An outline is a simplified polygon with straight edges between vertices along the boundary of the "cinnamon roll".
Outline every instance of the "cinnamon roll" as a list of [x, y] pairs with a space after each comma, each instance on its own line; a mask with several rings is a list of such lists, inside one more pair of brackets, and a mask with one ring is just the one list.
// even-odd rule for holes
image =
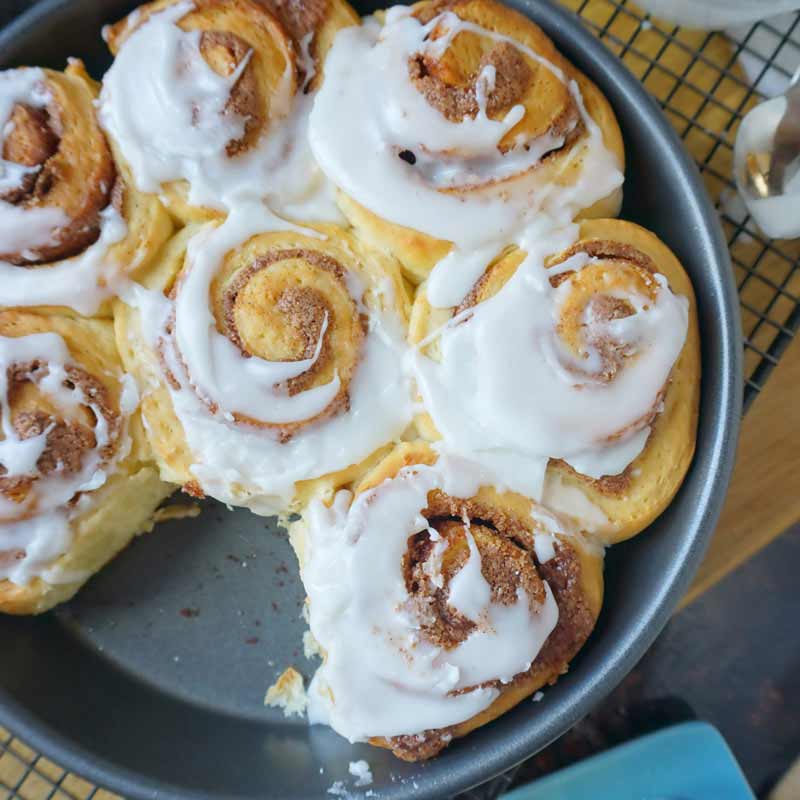
[[144, 417], [165, 479], [182, 484], [190, 494], [213, 496], [229, 504], [247, 506], [260, 513], [282, 513], [306, 493], [353, 479], [361, 463], [400, 435], [411, 420], [408, 384], [401, 365], [409, 302], [396, 263], [367, 249], [348, 232], [332, 225], [300, 229], [274, 217], [260, 206], [235, 208], [225, 223], [186, 228], [170, 245], [159, 268], [117, 310], [117, 336], [124, 363], [140, 382]]
[[336, 31], [359, 22], [356, 14], [344, 0], [302, 0], [290, 3], [282, 0], [154, 0], [104, 31], [116, 60], [104, 79], [99, 118], [130, 162], [140, 190], [160, 193], [171, 211], [181, 222], [204, 221], [224, 215], [240, 197], [267, 199], [273, 208], [291, 216], [322, 221], [339, 221], [330, 190], [310, 155], [305, 134], [308, 114], [322, 77], [323, 61]]
[[79, 61], [72, 61], [63, 73], [37, 68], [18, 68], [0, 73], [0, 306], [66, 306], [84, 314], [96, 314], [113, 292], [113, 283], [122, 276], [132, 277], [142, 270], [171, 232], [170, 220], [157, 200], [142, 196], [131, 184], [125, 162], [116, 158], [96, 120], [94, 103], [98, 90]]
[[344, 31], [337, 38], [326, 62], [326, 79], [311, 115], [310, 132], [312, 149], [322, 169], [340, 189], [339, 204], [351, 223], [372, 243], [396, 254], [411, 281], [419, 284], [442, 258], [467, 259], [478, 249], [486, 262], [486, 247], [502, 246], [519, 226], [544, 212], [558, 217], [563, 224], [579, 216], [614, 216], [619, 211], [624, 157], [622, 139], [613, 111], [596, 86], [562, 57], [544, 33], [528, 18], [494, 0], [424, 0], [410, 7], [398, 6], [365, 21], [361, 28]]
[[495, 467], [498, 480], [576, 519], [579, 525], [607, 544], [636, 535], [661, 513], [677, 491], [693, 457], [699, 396], [700, 363], [695, 299], [689, 278], [671, 251], [651, 233], [632, 223], [615, 220], [582, 221], [578, 232], [571, 227], [530, 242], [528, 252], [512, 247], [492, 262], [456, 308], [432, 307], [421, 288], [412, 313], [410, 341], [417, 343], [414, 373], [427, 411], [418, 420], [419, 430]]
[[109, 321], [50, 316], [13, 309], [0, 312], [0, 612], [16, 614], [40, 613], [71, 597], [88, 578], [123, 548], [137, 533], [150, 529], [155, 508], [173, 489], [161, 481], [151, 458], [137, 410], [137, 394], [132, 381], [123, 373], [115, 348], [113, 326]]
[[594, 628], [602, 602], [602, 549], [591, 545], [554, 514], [518, 495], [495, 491], [477, 464], [436, 451], [422, 442], [401, 444], [350, 492], [340, 491], [329, 505], [317, 499], [290, 531], [308, 596], [310, 628], [323, 653], [323, 661], [309, 687], [309, 721], [328, 724], [351, 741], [366, 741], [392, 750], [398, 757], [412, 761], [432, 757], [451, 741], [488, 722], [563, 674]]

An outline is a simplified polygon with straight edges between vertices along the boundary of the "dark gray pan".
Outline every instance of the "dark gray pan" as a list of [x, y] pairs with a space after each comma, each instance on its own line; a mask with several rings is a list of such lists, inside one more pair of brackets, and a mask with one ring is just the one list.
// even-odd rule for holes
[[[322, 798], [335, 779], [348, 781], [347, 762], [366, 757], [375, 772], [375, 790], [384, 798], [441, 798], [486, 780], [545, 746], [591, 709], [631, 669], [662, 628], [695, 572], [716, 522], [732, 467], [740, 410], [740, 338], [738, 304], [725, 241], [695, 167], [657, 106], [634, 77], [568, 13], [539, 0], [510, 0], [545, 29], [564, 54], [595, 81], [613, 104], [625, 136], [627, 165], [623, 216], [649, 227], [673, 248], [692, 276], [699, 305], [703, 364], [702, 399], [696, 458], [686, 482], [669, 510], [643, 535], [608, 552], [606, 603], [597, 629], [568, 674], [535, 705], [527, 701], [426, 764], [405, 765], [384, 752], [349, 744], [332, 733], [262, 707], [264, 691], [285, 665], [296, 664], [307, 676], [314, 670], [300, 650], [302, 593], [292, 555], [274, 522], [212, 504], [199, 519], [168, 523], [138, 542], [98, 576], [69, 607], [39, 619], [0, 619], [0, 722], [64, 766], [132, 798]], [[130, 0], [45, 0], [0, 35], [0, 65], [39, 64], [61, 68], [68, 56], [81, 55], [97, 77], [109, 63], [99, 36], [102, 23], [117, 19], [134, 5]], [[367, 2], [358, 7], [362, 13], [375, 8]]]

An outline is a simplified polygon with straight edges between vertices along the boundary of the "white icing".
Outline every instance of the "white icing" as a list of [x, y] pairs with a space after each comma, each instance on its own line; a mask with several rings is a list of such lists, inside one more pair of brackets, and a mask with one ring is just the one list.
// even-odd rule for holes
[[[587, 345], [585, 360], [577, 361], [566, 355], [556, 331], [558, 309], [569, 289], [569, 280], [552, 289], [544, 265], [545, 256], [565, 249], [575, 239], [575, 226], [549, 232], [544, 225], [537, 236], [531, 229], [524, 243], [527, 256], [499, 293], [460, 314], [437, 332], [441, 362], [417, 352], [410, 356], [424, 403], [447, 446], [493, 466], [499, 484], [541, 500], [546, 465], [550, 458], [562, 458], [584, 474], [595, 478], [621, 473], [645, 446], [650, 427], [635, 424], [650, 412], [683, 345], [688, 327], [688, 300], [674, 295], [659, 274], [655, 303], [633, 292], [623, 294], [636, 313], [610, 323], [585, 318], [583, 324], [612, 339], [626, 358], [613, 380], [605, 384], [591, 377], [592, 368], [598, 368], [600, 355]], [[570, 268], [577, 270], [591, 262], [587, 258], [571, 260]], [[568, 368], [588, 368], [588, 375]]]
[[480, 554], [471, 532], [468, 519], [465, 519], [465, 534], [469, 549], [469, 557], [463, 566], [450, 582], [448, 604], [459, 613], [476, 623], [481, 621], [481, 615], [490, 604], [491, 596], [491, 588], [488, 583], [483, 577], [481, 569], [482, 563]]
[[[54, 245], [56, 241], [54, 235], [57, 230], [68, 223], [69, 219], [61, 209], [53, 207], [28, 208], [16, 205], [0, 200], [0, 241], [4, 250], [11, 252], [21, 252], [28, 249]], [[20, 184], [21, 176], [9, 177], [8, 183]], [[7, 170], [6, 175], [10, 176], [12, 170]]]
[[[86, 509], [88, 503], [80, 502], [70, 510], [66, 506], [77, 493], [94, 491], [104, 484], [113, 461], [126, 455], [131, 445], [126, 435], [119, 444], [111, 463], [102, 464], [100, 454], [112, 441], [112, 435], [102, 409], [80, 386], [71, 383], [66, 368], [72, 361], [63, 338], [54, 333], [36, 333], [19, 337], [0, 337], [0, 463], [5, 469], [4, 478], [38, 477], [25, 501], [18, 503], [0, 495], [0, 579], [6, 578], [22, 586], [37, 575], [50, 576], [52, 562], [66, 551], [70, 542], [70, 518]], [[83, 456], [80, 468], [76, 473], [61, 474], [58, 470], [46, 476], [39, 476], [36, 462], [44, 451], [49, 427], [40, 435], [23, 440], [14, 428], [9, 400], [9, 369], [14, 365], [38, 360], [41, 369], [32, 380], [40, 392], [48, 397], [55, 407], [65, 412], [83, 407], [90, 409], [94, 416], [95, 447]], [[123, 391], [122, 409], [136, 406], [136, 391], [129, 385]]]
[[[77, 256], [49, 265], [39, 267], [23, 268], [0, 260], [0, 305], [17, 306], [64, 305], [84, 315], [94, 314], [103, 302], [113, 296], [115, 283], [121, 279], [122, 270], [136, 267], [117, 263], [109, 255], [109, 249], [127, 236], [128, 226], [113, 206], [109, 206], [100, 213], [101, 221], [100, 236], [97, 241]], [[0, 227], [0, 242], [3, 235]]]
[[55, 561], [68, 550], [72, 540], [72, 535], [67, 515], [62, 512], [50, 512], [27, 519], [0, 523], [0, 580], [8, 580], [19, 586], [25, 586], [35, 577], [44, 575]]
[[[261, 204], [236, 206], [222, 226], [204, 228], [188, 245], [186, 274], [180, 282], [176, 303], [136, 286], [125, 299], [140, 310], [143, 331], [154, 347], [162, 347], [169, 369], [182, 385], [178, 391], [170, 387], [170, 396], [194, 460], [191, 470], [206, 494], [233, 505], [244, 505], [265, 514], [282, 512], [293, 495], [295, 482], [321, 476], [359, 462], [379, 447], [399, 437], [412, 418], [409, 380], [402, 370], [406, 348], [402, 322], [388, 303], [385, 311], [363, 306], [364, 287], [354, 275], [347, 282], [362, 310], [369, 314], [369, 329], [362, 345], [361, 359], [349, 386], [350, 407], [319, 423], [302, 429], [282, 444], [273, 432], [233, 422], [232, 411], [247, 412], [264, 423], [308, 419], [324, 408], [338, 390], [340, 380], [289, 397], [275, 388], [276, 381], [300, 372], [308, 362], [272, 363], [256, 357], [246, 359], [217, 331], [209, 307], [209, 284], [225, 253], [257, 234], [273, 230], [292, 230], [319, 237], [315, 231], [300, 229], [273, 215]], [[178, 355], [164, 329], [174, 309]], [[198, 396], [198, 391], [208, 400], [220, 406], [215, 414]]]
[[786, 110], [787, 100], [782, 96], [764, 102], [749, 111], [739, 126], [734, 151], [735, 175], [739, 191], [750, 213], [767, 236], [774, 238], [792, 238], [800, 236], [800, 215], [797, 210], [800, 205], [800, 169], [796, 163], [787, 170], [788, 181], [784, 185], [782, 194], [764, 198], [757, 196], [747, 184], [746, 173], [746, 158], [749, 153], [768, 153], [772, 151], [775, 132]]
[[549, 471], [546, 475], [544, 483], [542, 501], [545, 506], [556, 512], [566, 515], [576, 521], [581, 530], [591, 533], [608, 528], [610, 524], [609, 519], [601, 509], [591, 501], [581, 489], [564, 483], [559, 472]]
[[[128, 227], [112, 206], [101, 212], [100, 238], [81, 254], [51, 266], [25, 268], [0, 260], [0, 306], [66, 305], [83, 314], [92, 314], [112, 293], [107, 283], [113, 279], [119, 266], [108, 263], [107, 252], [109, 247], [124, 238]], [[62, 209], [51, 207], [29, 207], [19, 206], [0, 200], [0, 252], [24, 252], [56, 243], [59, 229], [68, 224], [69, 219]], [[44, 108], [52, 101], [44, 72], [36, 67], [0, 72], [0, 152], [5, 138], [12, 131], [10, 119], [16, 104], [23, 103], [38, 108]], [[19, 187], [26, 175], [38, 171], [39, 167], [23, 167], [12, 162], [0, 159], [0, 192]]]
[[300, 65], [305, 77], [302, 89], [305, 90], [317, 74], [315, 62], [311, 52], [311, 47], [314, 37], [314, 31], [310, 31], [304, 35], [300, 41]]
[[[517, 179], [482, 186], [480, 191], [444, 192], [439, 189], [522, 174], [546, 152], [564, 142], [547, 137], [521, 145], [502, 155], [496, 146], [524, 115], [523, 106], [514, 107], [502, 121], [487, 118], [484, 103], [494, 77], [491, 71], [483, 70], [477, 85], [481, 110], [477, 117], [451, 123], [423, 97], [410, 80], [407, 60], [416, 53], [440, 54], [457, 33], [465, 30], [511, 44], [564, 82], [568, 80], [560, 70], [518, 42], [463, 21], [448, 11], [423, 25], [404, 7], [389, 10], [383, 28], [373, 19], [361, 26], [339, 32], [326, 62], [326, 80], [315, 101], [308, 130], [312, 149], [322, 169], [343, 191], [383, 218], [455, 244], [452, 251], [435, 269], [428, 286], [428, 298], [434, 305], [455, 306], [488, 261], [508, 244], [520, 240], [533, 219], [546, 212], [562, 225], [573, 219], [577, 211], [612, 193], [623, 181], [614, 156], [604, 147], [601, 131], [586, 112], [577, 83], [567, 83], [587, 130], [581, 146], [573, 148], [564, 160], [564, 168], [579, 157], [583, 166], [574, 185], [559, 187], [541, 180], [535, 169]], [[419, 158], [420, 170], [397, 157], [407, 149]], [[434, 41], [426, 37], [437, 25], [450, 33]]]
[[[270, 127], [254, 147], [231, 158], [226, 151], [227, 144], [240, 138], [244, 130], [245, 119], [225, 111], [231, 90], [248, 63], [248, 56], [228, 78], [218, 75], [207, 63], [199, 50], [200, 31], [184, 31], [176, 24], [195, 7], [191, 0], [185, 0], [151, 16], [126, 39], [105, 77], [101, 94], [99, 117], [103, 126], [117, 143], [133, 171], [139, 190], [157, 193], [165, 182], [186, 180], [189, 204], [227, 211], [243, 200], [266, 199], [272, 208], [293, 218], [339, 221], [341, 217], [334, 204], [332, 190], [310, 154], [306, 132], [313, 94], [292, 96], [294, 64], [287, 60], [277, 89], [269, 101]], [[310, 40], [303, 39], [304, 48], [307, 57]]]
[[357, 787], [371, 785], [373, 781], [373, 777], [369, 763], [365, 760], [358, 760], [360, 761], [350, 762], [348, 766], [348, 772], [356, 778], [355, 785]]
[[[22, 208], [0, 200], [0, 251], [19, 251], [53, 244], [55, 234], [59, 228], [68, 222], [68, 218], [60, 208]], [[45, 108], [53, 100], [47, 86], [44, 72], [38, 68], [29, 68], [0, 71], [0, 152], [6, 139], [13, 131], [11, 119], [15, 106], [22, 103], [35, 108]], [[0, 158], [0, 191], [4, 192], [19, 188], [27, 176], [38, 172], [40, 167], [28, 167]]]
[[370, 737], [411, 734], [459, 723], [486, 708], [498, 696], [498, 689], [474, 687], [491, 679], [506, 682], [528, 669], [558, 620], [558, 609], [546, 583], [546, 602], [532, 610], [529, 598], [519, 589], [516, 603], [508, 607], [495, 604], [480, 569], [480, 556], [470, 535], [469, 561], [451, 580], [449, 601], [478, 623], [476, 630], [460, 645], [447, 651], [425, 639], [409, 602], [402, 566], [409, 536], [429, 526], [421, 512], [427, 505], [427, 493], [435, 488], [460, 497], [471, 497], [485, 480], [484, 471], [457, 458], [443, 453], [435, 465], [406, 467], [395, 477], [353, 499], [349, 492], [339, 492], [330, 508], [315, 500], [308, 512], [308, 552], [301, 571], [310, 602], [310, 629], [327, 655], [309, 687], [309, 721], [328, 724], [351, 741], [362, 741]]

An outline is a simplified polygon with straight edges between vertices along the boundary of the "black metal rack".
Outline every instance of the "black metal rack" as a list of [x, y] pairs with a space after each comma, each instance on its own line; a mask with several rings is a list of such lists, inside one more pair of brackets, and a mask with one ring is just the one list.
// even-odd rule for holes
[[[784, 15], [779, 28], [770, 21], [758, 22], [732, 38], [723, 33], [688, 30], [656, 21], [625, 0], [563, 0], [607, 46], [618, 55], [655, 96], [697, 162], [709, 192], [720, 213], [731, 254], [741, 305], [745, 358], [745, 410], [756, 397], [800, 325], [800, 241], [769, 240], [757, 229], [738, 197], [733, 177], [733, 148], [737, 127], [747, 111], [766, 97], [760, 89], [763, 78], [771, 72], [787, 79], [793, 77], [782, 61], [788, 55], [795, 55], [800, 63], [800, 14]], [[747, 77], [739, 64], [744, 55], [757, 70], [753, 81]], [[760, 44], [757, 50], [752, 44], [756, 39]]]

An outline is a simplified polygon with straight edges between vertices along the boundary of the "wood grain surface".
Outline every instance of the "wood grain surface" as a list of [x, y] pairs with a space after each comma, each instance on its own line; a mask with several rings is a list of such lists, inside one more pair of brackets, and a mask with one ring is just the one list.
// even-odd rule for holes
[[745, 561], [800, 519], [800, 339], [794, 338], [766, 385], [743, 420], [739, 448], [732, 482], [718, 527], [705, 559], [684, 602], [690, 602], [736, 567]]

